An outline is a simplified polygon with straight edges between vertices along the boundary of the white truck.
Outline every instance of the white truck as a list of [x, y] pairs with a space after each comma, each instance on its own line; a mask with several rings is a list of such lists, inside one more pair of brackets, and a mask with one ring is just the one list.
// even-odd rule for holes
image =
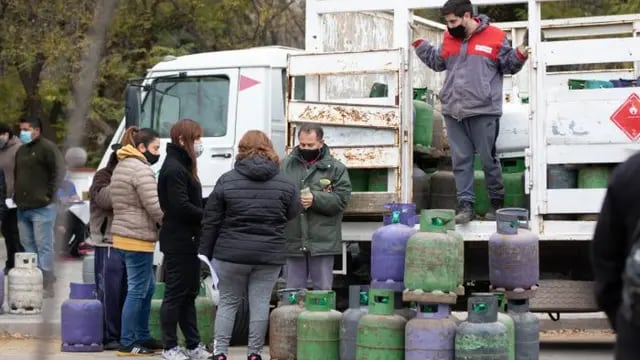
[[[182, 117], [199, 121], [205, 129], [205, 151], [199, 159], [199, 176], [203, 183], [203, 198], [208, 196], [220, 174], [232, 168], [238, 139], [249, 129], [260, 129], [269, 134], [281, 156], [296, 146], [296, 125], [305, 122], [322, 123], [331, 152], [351, 169], [374, 168], [387, 170], [387, 191], [355, 193], [343, 227], [343, 255], [335, 274], [349, 277], [349, 244], [368, 242], [374, 230], [381, 225], [382, 204], [393, 202], [412, 202], [413, 134], [413, 87], [439, 90], [444, 74], [431, 72], [415, 57], [410, 44], [418, 35], [440, 44], [445, 26], [413, 15], [415, 9], [440, 7], [444, 0], [306, 0], [306, 49], [267, 47], [196, 54], [166, 59], [149, 70], [141, 84], [130, 83], [126, 92], [126, 115], [111, 142], [118, 142], [127, 125], [155, 128], [166, 143], [171, 125]], [[567, 79], [627, 79], [640, 77], [640, 14], [555, 20], [540, 20], [541, 0], [474, 0], [474, 5], [528, 4], [529, 21], [493, 24], [503, 28], [517, 46], [528, 28], [531, 58], [520, 74], [504, 78], [505, 106], [497, 148], [501, 157], [525, 157], [525, 190], [529, 197], [532, 229], [540, 235], [541, 287], [531, 305], [534, 311], [561, 312], [596, 311], [592, 298], [589, 247], [595, 220], [549, 220], [548, 214], [598, 214], [606, 189], [550, 189], [547, 183], [547, 166], [621, 163], [639, 149], [640, 119], [631, 109], [640, 107], [640, 87], [569, 90]], [[488, 278], [487, 239], [496, 230], [493, 222], [475, 221], [457, 228], [466, 241], [465, 278], [471, 286], [482, 287]], [[367, 95], [375, 82], [387, 84], [387, 96], [372, 99]], [[603, 64], [595, 70], [576, 70], [575, 65]], [[111, 152], [107, 151], [100, 166], [104, 166]]]

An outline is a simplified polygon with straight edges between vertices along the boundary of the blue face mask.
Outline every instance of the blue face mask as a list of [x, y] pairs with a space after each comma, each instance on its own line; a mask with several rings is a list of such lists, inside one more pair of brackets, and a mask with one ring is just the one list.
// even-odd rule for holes
[[20, 135], [20, 140], [26, 144], [30, 143], [32, 140], [32, 132], [30, 131], [21, 130]]

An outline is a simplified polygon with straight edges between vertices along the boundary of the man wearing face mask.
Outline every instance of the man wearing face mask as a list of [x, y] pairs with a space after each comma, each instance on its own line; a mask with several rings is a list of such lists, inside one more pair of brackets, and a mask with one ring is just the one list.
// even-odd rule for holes
[[424, 39], [417, 39], [413, 44], [416, 54], [427, 66], [435, 71], [447, 71], [445, 81], [440, 93], [443, 114], [445, 119], [450, 148], [457, 191], [458, 203], [456, 223], [467, 223], [475, 218], [474, 209], [475, 196], [473, 191], [474, 173], [473, 164], [474, 156], [477, 152], [483, 164], [487, 188], [491, 202], [491, 207], [484, 219], [495, 220], [495, 211], [504, 205], [504, 190], [500, 163], [496, 156], [496, 142], [499, 131], [499, 120], [502, 114], [502, 91], [504, 74], [514, 74], [521, 70], [528, 56], [528, 48], [524, 44], [515, 49], [511, 47], [505, 33], [497, 27], [489, 25], [489, 19], [483, 15], [473, 17], [472, 3], [468, 0], [448, 0], [441, 9], [441, 13], [445, 18], [448, 29], [444, 36], [442, 45], [437, 48]]
[[53, 297], [54, 269], [54, 229], [57, 210], [55, 201], [58, 188], [65, 174], [64, 160], [61, 153], [55, 144], [41, 136], [41, 125], [39, 120], [23, 120], [20, 124], [20, 138], [24, 144], [17, 150], [15, 159], [14, 192], [14, 200], [18, 210], [17, 215], [20, 240], [23, 247], [26, 252], [36, 253], [38, 265], [43, 274], [44, 296]]
[[17, 209], [13, 203], [14, 185], [14, 178], [15, 156], [18, 149], [22, 143], [13, 133], [10, 127], [5, 124], [0, 124], [0, 168], [4, 172], [6, 196], [7, 200], [5, 202], [8, 207], [6, 214], [2, 220], [1, 231], [5, 241], [7, 256], [4, 270], [5, 276], [14, 266], [14, 257], [15, 253], [24, 251], [20, 241], [17, 218]]
[[298, 138], [299, 144], [285, 160], [282, 165], [283, 173], [300, 186], [303, 211], [298, 217], [290, 221], [286, 230], [288, 259], [287, 260], [287, 288], [306, 288], [309, 277], [315, 290], [328, 290], [332, 288], [334, 256], [340, 254], [342, 237], [341, 230], [342, 217], [351, 197], [351, 184], [346, 167], [330, 155], [329, 147], [323, 142], [323, 128], [314, 124], [303, 124], [299, 129]]

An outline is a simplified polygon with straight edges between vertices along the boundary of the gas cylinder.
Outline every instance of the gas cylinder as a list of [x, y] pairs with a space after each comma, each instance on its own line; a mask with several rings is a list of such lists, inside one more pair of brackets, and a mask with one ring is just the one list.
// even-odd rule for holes
[[482, 162], [477, 154], [474, 158], [473, 166], [474, 168], [474, 194], [475, 196], [474, 209], [477, 215], [483, 216], [489, 211], [490, 205], [489, 195], [487, 189], [485, 178], [484, 167]]
[[504, 324], [507, 329], [508, 340], [509, 354], [509, 360], [515, 360], [515, 327], [513, 319], [506, 313], [506, 305], [507, 303], [505, 295], [501, 293], [494, 293], [494, 296], [496, 296], [498, 303], [498, 321], [503, 324]]
[[340, 325], [340, 360], [356, 360], [356, 342], [359, 322], [362, 316], [368, 312], [368, 292], [364, 291], [361, 291], [362, 287], [358, 285], [351, 285], [349, 288], [349, 308], [343, 313]]
[[[201, 282], [199, 293], [195, 300], [195, 305], [197, 320], [197, 326], [202, 343], [207, 344], [212, 344], [214, 335], [214, 326], [216, 311], [216, 306], [211, 298], [207, 297], [205, 285]], [[185, 338], [179, 326], [177, 332], [180, 345], [185, 345]]]
[[37, 268], [37, 254], [33, 253], [15, 253], [15, 267], [11, 269], [8, 275], [8, 294], [7, 299], [9, 312], [15, 314], [36, 314], [42, 312], [43, 298], [43, 276], [41, 270]]
[[407, 320], [402, 316], [394, 314], [394, 295], [392, 290], [382, 289], [371, 289], [369, 293], [369, 302], [368, 313], [361, 318], [358, 326], [356, 359], [363, 360], [404, 360], [405, 327]]
[[454, 176], [450, 167], [442, 167], [433, 173], [430, 179], [431, 201], [431, 207], [437, 209], [451, 209], [455, 210], [457, 206], [457, 194]]
[[528, 229], [528, 210], [516, 208], [504, 208], [496, 211], [497, 232], [492, 235], [489, 240], [489, 274], [491, 285], [495, 288], [502, 288], [506, 290], [529, 289], [538, 284], [539, 274], [539, 237]]
[[421, 290], [425, 292], [439, 291], [446, 292], [455, 292], [458, 286], [460, 255], [460, 244], [447, 228], [447, 223], [453, 221], [453, 217], [447, 218], [445, 213], [437, 210], [424, 210], [421, 215], [421, 231], [415, 234], [408, 240], [406, 250], [404, 283], [406, 288], [410, 290]]
[[96, 297], [96, 289], [94, 283], [85, 284], [83, 283], [70, 283], [70, 292], [69, 299], [64, 301], [61, 307], [61, 336], [62, 342], [61, 351], [66, 352], [99, 352], [103, 350], [103, 305]]
[[405, 252], [407, 240], [418, 231], [413, 228], [400, 223], [400, 213], [396, 210], [392, 215], [392, 224], [380, 227], [372, 234], [371, 253], [371, 269], [372, 287], [380, 287], [376, 284], [381, 282], [385, 283], [384, 288], [392, 289], [401, 292], [404, 288], [403, 282], [405, 261]]
[[383, 217], [383, 225], [389, 225], [395, 223], [399, 223], [412, 227], [415, 225], [416, 205], [413, 203], [397, 203], [387, 203], [383, 205], [386, 212]]
[[448, 209], [434, 209], [423, 211], [421, 214], [420, 231], [430, 232], [431, 231], [441, 231], [441, 228], [433, 226], [434, 219], [442, 219], [436, 222], [442, 222], [448, 234], [452, 236], [455, 239], [458, 251], [459, 258], [457, 263], [458, 271], [457, 283], [459, 291], [464, 291], [464, 239], [461, 234], [455, 231], [455, 211]]
[[429, 208], [430, 200], [430, 178], [431, 176], [414, 164], [413, 167], [413, 173], [412, 177], [413, 185], [413, 202], [415, 203], [416, 211], [418, 214], [421, 210]]
[[86, 283], [95, 283], [95, 259], [94, 255], [88, 255], [83, 258], [82, 269], [83, 282]]
[[406, 324], [405, 339], [405, 360], [422, 360], [426, 359], [441, 360], [454, 360], [454, 345], [457, 326], [455, 322], [450, 318], [450, 309], [449, 305], [424, 304], [419, 304], [417, 316]]
[[514, 207], [516, 208], [525, 207], [526, 203], [526, 197], [524, 187], [524, 181], [525, 163], [524, 158], [515, 158], [511, 159], [506, 159], [502, 160], [502, 168], [504, 188], [504, 207]]
[[341, 313], [331, 309], [332, 305], [332, 295], [333, 291], [308, 291], [305, 296], [305, 309], [299, 316], [297, 322], [297, 359], [304, 360], [339, 360], [339, 340]]
[[278, 291], [279, 301], [276, 309], [271, 312], [269, 323], [269, 355], [271, 359], [278, 360], [295, 360], [297, 349], [297, 321], [298, 317], [304, 310], [300, 303], [303, 298], [303, 289], [286, 288]]
[[414, 112], [414, 120], [413, 145], [419, 145], [428, 148], [431, 146], [433, 133], [433, 106], [424, 101], [418, 100], [413, 100]]
[[[569, 189], [578, 187], [578, 173], [576, 169], [567, 165], [549, 165], [547, 168], [547, 189]], [[553, 220], [572, 220], [573, 216], [562, 214], [549, 214], [546, 219]]]
[[155, 285], [154, 293], [151, 301], [149, 321], [149, 328], [150, 334], [153, 339], [160, 339], [162, 338], [160, 310], [164, 296], [165, 290], [165, 283], [161, 282], [157, 282]]
[[459, 325], [456, 332], [455, 345], [455, 359], [460, 360], [479, 360], [483, 359], [502, 360], [508, 360], [508, 338], [507, 329], [504, 324], [498, 322], [497, 298], [493, 294], [487, 293], [485, 294], [475, 294], [468, 299], [468, 319]]
[[540, 327], [538, 317], [529, 312], [529, 302], [526, 298], [521, 300], [509, 300], [508, 305], [508, 313], [513, 320], [515, 328], [515, 358], [518, 360], [537, 360], [539, 357], [539, 335]]

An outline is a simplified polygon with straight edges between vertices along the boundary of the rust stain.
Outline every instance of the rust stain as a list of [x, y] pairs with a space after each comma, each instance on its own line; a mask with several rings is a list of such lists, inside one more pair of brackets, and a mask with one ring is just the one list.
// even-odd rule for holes
[[356, 125], [389, 126], [395, 126], [398, 124], [396, 111], [380, 111], [378, 112], [363, 110], [353, 107], [337, 106], [325, 107], [307, 106], [300, 114], [298, 119], [304, 121], [311, 121], [335, 124]]

